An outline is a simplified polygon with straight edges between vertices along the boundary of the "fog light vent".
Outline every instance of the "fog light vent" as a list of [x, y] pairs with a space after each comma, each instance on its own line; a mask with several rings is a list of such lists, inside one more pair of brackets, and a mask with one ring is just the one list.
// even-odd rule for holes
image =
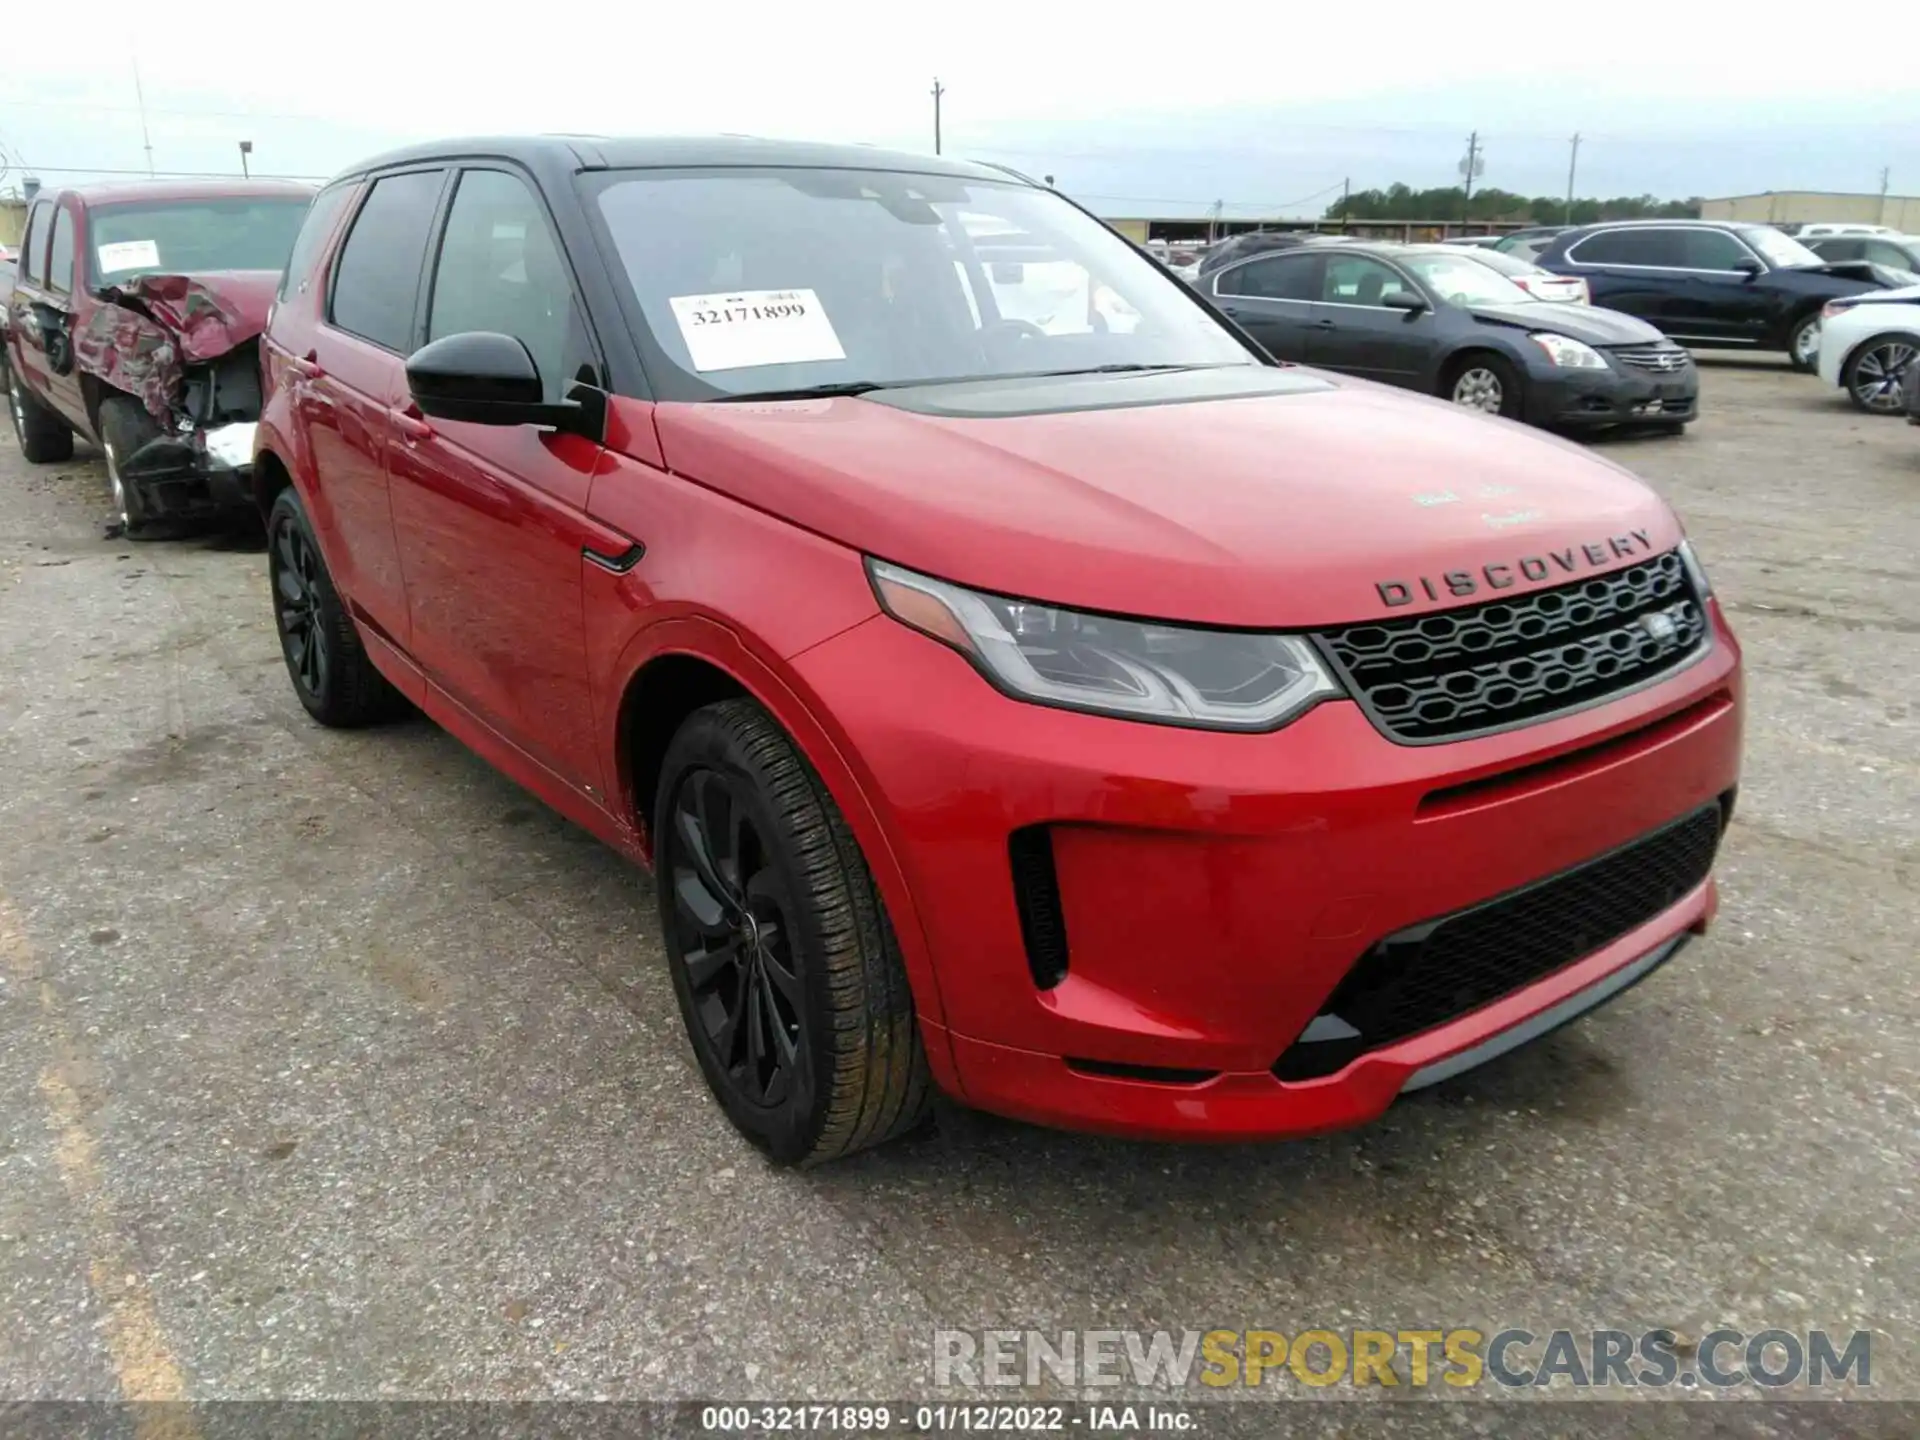
[[1009, 857], [1015, 897], [1029, 970], [1037, 987], [1047, 990], [1061, 983], [1068, 971], [1068, 944], [1050, 831], [1047, 826], [1032, 826], [1016, 831], [1009, 837]]

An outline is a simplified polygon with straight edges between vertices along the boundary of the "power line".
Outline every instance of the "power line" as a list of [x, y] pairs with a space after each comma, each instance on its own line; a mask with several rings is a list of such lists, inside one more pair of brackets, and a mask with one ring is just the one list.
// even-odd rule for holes
[[[156, 170], [150, 171], [143, 168], [121, 168], [94, 166], [23, 166], [23, 170], [29, 170], [35, 174], [68, 174], [147, 177], [158, 179], [231, 179], [231, 172]], [[334, 178], [330, 175], [264, 173], [253, 178], [313, 182], [321, 182]]]

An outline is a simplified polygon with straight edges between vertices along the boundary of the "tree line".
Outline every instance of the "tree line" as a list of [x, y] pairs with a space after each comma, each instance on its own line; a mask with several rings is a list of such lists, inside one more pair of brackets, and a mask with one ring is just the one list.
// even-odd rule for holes
[[1538, 224], [1586, 224], [1604, 220], [1650, 218], [1698, 218], [1701, 199], [1661, 200], [1651, 195], [1574, 199], [1570, 210], [1565, 196], [1526, 196], [1496, 188], [1478, 189], [1472, 194], [1470, 209], [1463, 215], [1464, 190], [1459, 186], [1415, 190], [1401, 182], [1385, 188], [1357, 191], [1329, 205], [1323, 218], [1330, 220], [1469, 220], [1483, 222], [1524, 222]]

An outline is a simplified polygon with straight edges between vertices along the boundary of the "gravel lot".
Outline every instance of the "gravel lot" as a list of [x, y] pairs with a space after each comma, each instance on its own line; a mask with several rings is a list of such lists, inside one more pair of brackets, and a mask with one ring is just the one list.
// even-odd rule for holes
[[217, 537], [137, 546], [102, 536], [108, 485], [93, 458], [36, 469], [0, 442], [0, 1397], [900, 1397], [928, 1390], [933, 1327], [1589, 1327], [1873, 1330], [1876, 1392], [1920, 1399], [1920, 848], [1920, 430], [1855, 415], [1839, 394], [1758, 358], [1706, 363], [1704, 418], [1687, 437], [1603, 444], [1677, 502], [1746, 645], [1751, 687], [1746, 779], [1722, 864], [1723, 916], [1712, 937], [1615, 1005], [1542, 1044], [1404, 1104], [1366, 1131], [1262, 1148], [1167, 1148], [1061, 1135], [944, 1109], [932, 1133], [820, 1173], [776, 1173], [733, 1136], [706, 1095], [680, 1031], [645, 885], [625, 865], [422, 721], [358, 735], [325, 733], [299, 710], [280, 665], [257, 547]]

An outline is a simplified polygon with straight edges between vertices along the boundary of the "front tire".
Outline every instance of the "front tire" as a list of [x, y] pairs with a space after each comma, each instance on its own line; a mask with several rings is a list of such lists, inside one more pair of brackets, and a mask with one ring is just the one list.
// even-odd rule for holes
[[126, 537], [133, 540], [152, 538], [152, 518], [137, 493], [123, 478], [124, 462], [162, 432], [142, 405], [129, 397], [115, 396], [102, 399], [99, 409], [100, 432], [116, 517]]
[[1920, 338], [1910, 333], [1888, 332], [1871, 337], [1853, 350], [1842, 369], [1841, 382], [1854, 406], [1868, 414], [1896, 416], [1904, 413], [1903, 383], [1906, 370], [1920, 353]]
[[1793, 369], [1802, 373], [1812, 373], [1816, 371], [1818, 362], [1819, 314], [1817, 310], [1808, 313], [1793, 324], [1787, 338], [1787, 350], [1790, 363]]
[[39, 464], [60, 462], [71, 458], [73, 451], [73, 433], [61, 419], [26, 390], [24, 382], [8, 364], [6, 378], [10, 412], [17, 439], [24, 456], [29, 462]]
[[731, 1121], [747, 1138], [781, 1163], [810, 1166], [882, 1143], [915, 1128], [927, 1115], [932, 1089], [910, 990], [895, 935], [857, 842], [811, 767], [768, 713], [751, 700], [735, 698], [692, 713], [668, 746], [654, 806], [656, 888], [671, 975], [684, 1022], [702, 1073]]
[[1518, 419], [1524, 411], [1524, 381], [1514, 366], [1500, 356], [1485, 352], [1475, 352], [1459, 358], [1448, 366], [1442, 381], [1441, 396], [1462, 407], [1512, 419]]
[[388, 718], [401, 708], [401, 698], [368, 657], [355, 625], [337, 594], [297, 490], [288, 485], [276, 498], [268, 517], [268, 565], [277, 629], [290, 678], [303, 707], [321, 724], [335, 728], [356, 728]]

